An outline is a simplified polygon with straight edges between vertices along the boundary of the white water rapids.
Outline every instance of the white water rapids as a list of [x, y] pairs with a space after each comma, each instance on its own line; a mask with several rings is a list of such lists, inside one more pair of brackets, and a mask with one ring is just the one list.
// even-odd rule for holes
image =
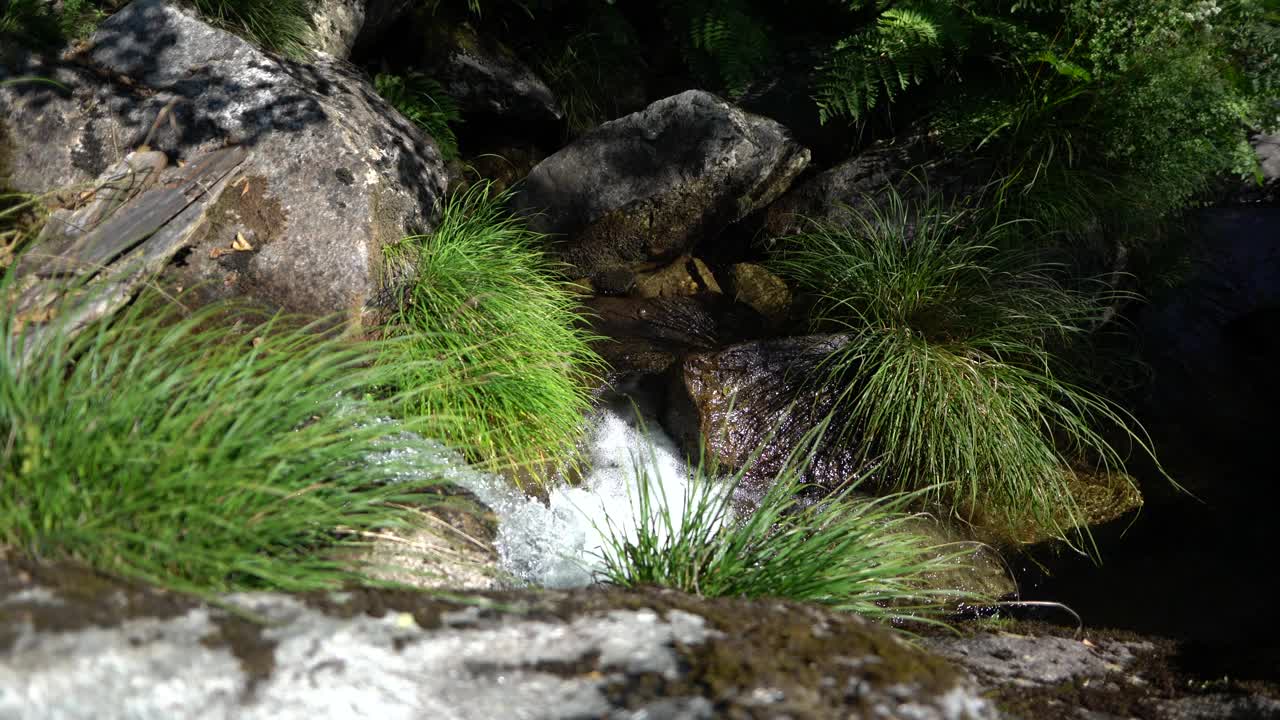
[[672, 439], [665, 434], [653, 413], [637, 408], [629, 397], [623, 396], [603, 404], [589, 419], [585, 478], [575, 487], [558, 481], [549, 491], [547, 502], [525, 495], [504, 478], [475, 471], [445, 448], [428, 463], [443, 471], [443, 479], [471, 492], [497, 515], [499, 522], [496, 544], [502, 569], [521, 581], [549, 588], [581, 587], [593, 583], [609, 545], [609, 533], [634, 538], [638, 519], [638, 483], [646, 477], [655, 512], [664, 505], [677, 532], [683, 522], [684, 503], [690, 492], [707, 491], [691, 487], [690, 470]]

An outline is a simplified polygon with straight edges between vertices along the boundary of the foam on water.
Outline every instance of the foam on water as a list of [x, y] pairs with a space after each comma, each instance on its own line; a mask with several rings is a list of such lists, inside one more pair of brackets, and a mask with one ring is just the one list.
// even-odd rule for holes
[[[639, 406], [627, 395], [604, 402], [588, 419], [587, 472], [582, 482], [572, 486], [560, 480], [548, 493], [547, 502], [527, 496], [502, 477], [480, 472], [469, 466], [458, 453], [435, 441], [418, 439], [412, 446], [391, 449], [374, 460], [398, 464], [397, 473], [404, 482], [431, 477], [469, 490], [498, 516], [497, 548], [502, 568], [520, 581], [551, 588], [581, 587], [595, 582], [609, 548], [609, 536], [635, 538], [639, 512], [639, 483], [647, 480], [652, 514], [667, 512], [676, 531], [682, 526], [686, 504], [701, 497], [718, 504], [720, 487], [704, 482], [694, 485], [689, 468], [673, 440], [663, 432], [652, 409]], [[654, 525], [665, 530], [665, 521]]]
[[638, 512], [638, 481], [647, 476], [654, 508], [665, 504], [675, 526], [679, 527], [686, 496], [691, 490], [689, 469], [671, 438], [664, 434], [651, 413], [637, 411], [626, 397], [608, 403], [595, 413], [590, 423], [587, 475], [578, 486], [559, 484], [550, 491], [547, 504], [524, 495], [502, 479], [476, 473], [451, 479], [471, 491], [500, 517], [497, 545], [504, 569], [526, 582], [552, 588], [578, 587], [592, 583], [608, 545], [606, 538], [609, 533], [635, 538]]

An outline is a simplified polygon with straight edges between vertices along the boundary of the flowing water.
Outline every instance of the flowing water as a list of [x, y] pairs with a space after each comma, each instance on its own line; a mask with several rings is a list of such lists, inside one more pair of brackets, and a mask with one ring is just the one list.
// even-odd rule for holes
[[646, 481], [652, 501], [651, 513], [667, 512], [676, 531], [683, 525], [686, 499], [715, 488], [691, 482], [692, 472], [673, 440], [663, 432], [654, 412], [643, 405], [643, 399], [621, 395], [605, 400], [589, 419], [586, 443], [586, 470], [581, 482], [572, 485], [557, 481], [544, 500], [528, 496], [502, 477], [478, 472], [442, 446], [428, 464], [444, 468], [444, 479], [471, 492], [497, 515], [499, 522], [496, 544], [503, 569], [522, 582], [550, 588], [582, 587], [594, 582], [610, 549], [609, 536], [635, 538], [639, 519], [639, 484]]

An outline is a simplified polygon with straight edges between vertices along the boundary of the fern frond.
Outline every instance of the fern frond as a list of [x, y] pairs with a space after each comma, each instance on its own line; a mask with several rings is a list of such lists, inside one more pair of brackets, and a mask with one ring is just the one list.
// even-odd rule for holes
[[878, 17], [875, 25], [836, 44], [831, 61], [822, 68], [815, 99], [823, 123], [839, 116], [858, 120], [882, 100], [891, 101], [901, 92], [921, 82], [940, 68], [946, 51], [964, 44], [968, 27], [945, 2], [921, 2], [888, 9]]
[[668, 10], [673, 16], [673, 21], [684, 25], [682, 51], [690, 68], [731, 97], [738, 97], [757, 79], [762, 68], [770, 64], [776, 54], [769, 28], [744, 0], [702, 0], [685, 3], [669, 3]]
[[427, 132], [435, 141], [444, 159], [452, 159], [458, 153], [457, 138], [451, 125], [463, 122], [460, 110], [438, 82], [419, 73], [412, 72], [404, 76], [383, 73], [376, 76], [374, 83], [376, 91], [407, 119]]

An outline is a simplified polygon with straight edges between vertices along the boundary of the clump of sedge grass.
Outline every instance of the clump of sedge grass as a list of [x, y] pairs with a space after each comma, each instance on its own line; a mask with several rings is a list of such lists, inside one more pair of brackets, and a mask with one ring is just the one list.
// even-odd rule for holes
[[[385, 249], [393, 273], [412, 272], [409, 287], [385, 332], [402, 340], [383, 356], [383, 364], [398, 372], [395, 382], [404, 390], [428, 387], [402, 406], [405, 416], [429, 416], [439, 423], [438, 438], [469, 450], [473, 461], [489, 469], [543, 477], [543, 469], [570, 459], [583, 430], [583, 417], [589, 406], [589, 380], [601, 367], [576, 314], [576, 302], [538, 246], [542, 238], [503, 209], [507, 194], [495, 194], [486, 181], [450, 198], [438, 226], [430, 235], [408, 237]], [[437, 360], [426, 375], [414, 360]]]
[[732, 517], [734, 491], [746, 475], [746, 466], [720, 481], [701, 463], [691, 473], [689, 491], [680, 499], [666, 498], [642, 469], [637, 470], [637, 528], [633, 534], [624, 533], [610, 521], [602, 554], [604, 580], [619, 586], [661, 585], [708, 597], [774, 597], [816, 603], [878, 619], [910, 617], [927, 620], [948, 612], [957, 600], [979, 601], [974, 595], [930, 586], [930, 578], [956, 570], [966, 553], [954, 547], [938, 546], [908, 528], [915, 516], [904, 510], [916, 497], [907, 493], [878, 498], [857, 498], [850, 487], [811, 503], [802, 502], [805, 474], [815, 445], [827, 427], [824, 421], [793, 448], [774, 481], [752, 514], [738, 521]]
[[1106, 286], [1084, 290], [1071, 286], [1061, 270], [1002, 244], [1012, 233], [1009, 224], [993, 224], [974, 212], [944, 208], [934, 195], [912, 204], [891, 189], [884, 202], [844, 225], [812, 224], [809, 229], [784, 240], [775, 267], [814, 300], [814, 329], [850, 332], [853, 340], [828, 359], [820, 381], [840, 390], [841, 441], [857, 449], [865, 463], [879, 463], [879, 473], [893, 490], [918, 491], [967, 517], [977, 509], [1007, 526], [1010, 536], [1026, 535], [1031, 527], [1065, 539], [1081, 524], [1081, 513], [1069, 487], [1073, 463], [1084, 461], [1107, 472], [1123, 468], [1122, 457], [1099, 433], [1100, 426], [1120, 427], [1135, 443], [1147, 448], [1142, 432], [1126, 413], [1095, 393], [1066, 381], [1055, 370], [1054, 347], [1084, 334], [1116, 296]]
[[309, 2], [305, 0], [194, 0], [194, 5], [203, 17], [234, 32], [242, 33], [261, 47], [296, 58], [305, 56], [313, 29]]
[[412, 72], [404, 76], [384, 73], [377, 74], [374, 79], [375, 88], [380, 95], [406, 118], [424, 130], [434, 140], [444, 159], [448, 160], [458, 156], [457, 137], [451, 125], [463, 122], [461, 112], [439, 83], [419, 73]]
[[[179, 589], [206, 592], [254, 586], [296, 590], [334, 587], [367, 578], [360, 567], [328, 551], [356, 545], [361, 532], [396, 527], [407, 511], [394, 503], [424, 483], [391, 485], [407, 468], [390, 457], [430, 457], [430, 453], [410, 453], [419, 441], [400, 424], [384, 421], [388, 406], [364, 394], [385, 383], [386, 369], [372, 364], [380, 348], [319, 334], [316, 327], [300, 327], [223, 305], [188, 314], [150, 294], [110, 321], [101, 321], [74, 338], [63, 332], [24, 362], [23, 336], [12, 315], [0, 315], [0, 515], [0, 545], [40, 559], [72, 559], [105, 571]], [[418, 476], [432, 478], [431, 468], [418, 468]]]

